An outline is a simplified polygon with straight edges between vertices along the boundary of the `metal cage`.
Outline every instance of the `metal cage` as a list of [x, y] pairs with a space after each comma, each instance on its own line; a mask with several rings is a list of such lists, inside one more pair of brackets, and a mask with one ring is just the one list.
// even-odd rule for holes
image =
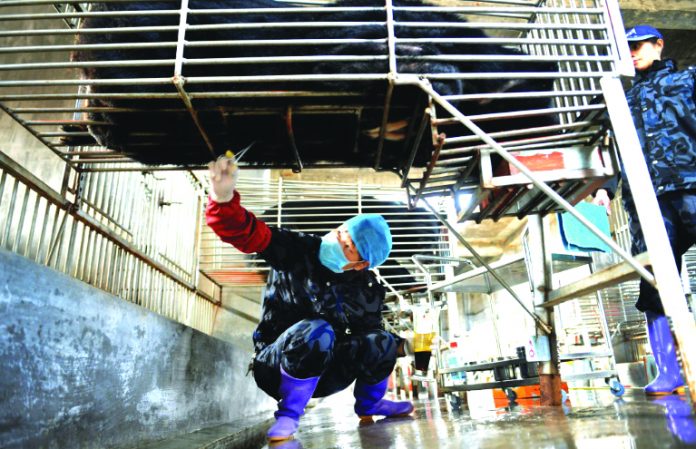
[[[143, 167], [124, 155], [154, 153], [154, 161], [166, 161], [169, 153], [184, 152], [192, 163], [207, 160], [229, 148], [256, 142], [252, 164], [279, 167], [369, 166], [398, 172], [414, 203], [422, 196], [467, 193], [474, 199], [460, 212], [461, 219], [546, 213], [558, 207], [492, 151], [491, 139], [521, 159], [555, 161], [551, 166], [536, 167], [546, 183], [573, 204], [614, 173], [614, 164], [604, 138], [608, 127], [598, 79], [618, 72], [622, 47], [616, 43], [612, 17], [618, 14], [616, 2], [563, 0], [432, 1], [427, 3], [363, 2], [373, 6], [347, 6], [330, 2], [265, 2], [255, 3], [188, 1], [134, 2], [52, 2], [41, 0], [15, 0], [0, 2], [0, 107], [78, 171], [139, 169]], [[389, 134], [393, 126], [400, 126], [400, 141]]]

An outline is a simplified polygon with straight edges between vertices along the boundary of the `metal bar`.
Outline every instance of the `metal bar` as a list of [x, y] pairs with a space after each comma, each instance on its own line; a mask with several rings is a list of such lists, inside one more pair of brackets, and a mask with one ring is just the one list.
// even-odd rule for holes
[[71, 220], [71, 228], [68, 245], [68, 253], [66, 254], [64, 270], [68, 275], [72, 275], [73, 268], [74, 264], [77, 259], [72, 252], [79, 251], [80, 248], [75, 248], [75, 241], [77, 237], [77, 228], [78, 222], [75, 220]]
[[[552, 285], [552, 263], [543, 218], [538, 215], [530, 215], [528, 219], [527, 238], [523, 243], [531, 293], [535, 311], [543, 316], [546, 323], [554, 323], [554, 310], [541, 308], [547, 297], [547, 293]], [[555, 329], [547, 334], [551, 360], [539, 363], [539, 372], [541, 397], [541, 405], [561, 406], [561, 399], [558, 344]]]
[[37, 245], [37, 249], [35, 259], [36, 263], [43, 263], [42, 258], [44, 237], [45, 237], [47, 233], [46, 231], [48, 227], [48, 221], [50, 217], [49, 213], [51, 208], [52, 204], [50, 200], [46, 199], [46, 203], [42, 217], [42, 229], [39, 237], [39, 241]]
[[193, 105], [190, 98], [185, 90], [184, 85], [186, 82], [185, 78], [179, 75], [175, 75], [172, 79], [173, 83], [180, 95], [180, 97], [190, 114], [192, 119], [205, 143], [212, 157], [215, 158], [216, 154], [214, 146], [203, 126], [199, 119], [198, 114]]
[[[425, 12], [451, 12], [472, 14], [476, 14], [480, 12], [519, 13], [527, 13], [531, 14], [535, 13], [554, 14], [568, 14], [572, 13], [590, 15], [603, 15], [603, 9], [599, 8], [584, 8], [537, 6], [494, 7], [488, 6], [474, 6], [470, 7], [458, 6], [449, 7], [441, 6], [415, 6], [411, 7], [405, 6], [394, 7], [395, 10], [400, 11]], [[526, 5], [535, 4], [527, 2]]]
[[449, 54], [445, 55], [402, 56], [399, 58], [403, 60], [426, 61], [453, 61], [464, 62], [495, 61], [524, 62], [565, 62], [588, 61], [612, 61], [612, 56], [564, 56], [546, 56], [524, 55], [492, 55], [470, 54]]
[[[36, 227], [38, 223], [38, 212], [40, 204], [41, 198], [38, 194], [34, 194], [33, 214], [30, 223], [30, 232], [25, 244], [24, 255], [29, 258], [33, 258], [32, 257], [33, 250], [32, 245], [34, 242], [34, 234]], [[0, 187], [0, 198], [2, 195]], [[38, 253], [38, 246], [37, 251]], [[42, 218], [45, 219], [45, 217]]]
[[[48, 253], [46, 257], [45, 264], [51, 267], [51, 260], [53, 259], [53, 255], [58, 246], [59, 243], [62, 238], [65, 227], [68, 214], [64, 211], [62, 218], [61, 223], [57, 230], [54, 229], [53, 235], [50, 240], [50, 245]], [[62, 209], [56, 209], [56, 218], [59, 213]], [[58, 264], [57, 255], [56, 259], [55, 268], [58, 268], [57, 265]]]
[[[473, 29], [517, 30], [519, 31], [538, 30], [560, 30], [569, 29], [574, 30], [578, 29], [583, 30], [602, 30], [606, 27], [602, 24], [571, 24], [567, 25], [552, 23], [522, 23], [500, 22], [437, 22], [437, 27], [442, 28]], [[400, 27], [420, 27], [431, 28], [434, 22], [417, 22], [399, 22]]]
[[431, 159], [427, 167], [426, 171], [420, 181], [420, 184], [413, 198], [413, 206], [417, 203], [423, 191], [427, 185], [428, 179], [430, 178], [433, 169], [437, 164], [440, 154], [443, 145], [445, 141], [445, 137], [444, 134], [440, 134], [435, 137], [436, 141], [435, 143], [435, 147], [431, 156]]
[[603, 4], [605, 11], [605, 22], [609, 24], [611, 31], [610, 36], [614, 39], [610, 42], [614, 54], [618, 56], [617, 66], [616, 69], [619, 75], [631, 77], [635, 76], [635, 68], [633, 65], [628, 42], [625, 33], [623, 20], [618, 0], [605, 0]]
[[[601, 111], [605, 109], [605, 104], [599, 104], [597, 105], [563, 107], [528, 110], [523, 110], [504, 112], [471, 115], [469, 119], [472, 121], [480, 121], [500, 119], [528, 117], [542, 115], [546, 115], [566, 113], [574, 113], [588, 111]], [[438, 119], [438, 124], [455, 124], [459, 121], [455, 118], [445, 118], [441, 119]]]
[[15, 177], [15, 180], [12, 187], [11, 192], [10, 204], [9, 204], [5, 226], [5, 229], [0, 242], [0, 246], [5, 246], [9, 240], [10, 232], [12, 228], [13, 215], [16, 202], [17, 192], [19, 183], [19, 179]]
[[539, 384], [539, 377], [532, 377], [532, 378], [512, 380], [496, 382], [476, 383], [452, 386], [442, 386], [437, 389], [444, 393], [449, 392], [464, 391], [489, 390], [499, 388], [511, 388], [521, 386]]
[[19, 53], [23, 54], [37, 52], [59, 52], [95, 50], [127, 50], [144, 49], [167, 48], [176, 47], [176, 42], [152, 42], [150, 43], [128, 43], [128, 47], [121, 43], [115, 44], [87, 44], [55, 45], [33, 45], [4, 47], [0, 47], [0, 53]]
[[[16, 235], [13, 243], [12, 244], [11, 251], [16, 252], [19, 246], [22, 234], [23, 234], [24, 220], [27, 208], [29, 196], [29, 189], [25, 187], [24, 194], [21, 207], [20, 212]], [[12, 217], [12, 213], [8, 214], [8, 218]]]
[[422, 118], [417, 130], [413, 145], [406, 162], [403, 167], [401, 178], [401, 187], [405, 188], [408, 181], [408, 176], [412, 167], [426, 128], [429, 123], [431, 115], [431, 110], [428, 106], [425, 110]]
[[[334, 74], [271, 75], [243, 76], [229, 76], [187, 77], [187, 84], [234, 83], [313, 82], [362, 81], [376, 81], [387, 80], [388, 75], [384, 73], [368, 74], [343, 74], [338, 73]], [[435, 80], [480, 79], [551, 79], [601, 77], [605, 76], [607, 72], [582, 72], [576, 73], [554, 72], [471, 72], [454, 74], [440, 73], [426, 73], [421, 75], [426, 78]], [[130, 78], [128, 79], [68, 79], [46, 80], [20, 80], [0, 81], [0, 87], [64, 86], [93, 85], [97, 86], [146, 85], [165, 85], [171, 83], [171, 78]]]
[[611, 41], [604, 39], [585, 39], [563, 38], [550, 38], [544, 37], [540, 38], [518, 37], [465, 37], [457, 38], [453, 37], [441, 38], [434, 38], [398, 38], [398, 43], [403, 44], [443, 43], [471, 44], [474, 45], [480, 44], [511, 45], [528, 45], [532, 44], [539, 45], [568, 45], [585, 46], [594, 45], [609, 46]]
[[[541, 143], [552, 142], [556, 144], [570, 138], [568, 141], [574, 143], [578, 141], [577, 138], [586, 137], [592, 137], [598, 134], [594, 131], [585, 131], [583, 132], [577, 132], [546, 136], [541, 137], [511, 140], [499, 144], [503, 147], [509, 147], [522, 148], [530, 146], [535, 143]], [[489, 144], [482, 144], [473, 146], [448, 149], [442, 151], [442, 155], [454, 155], [492, 148]], [[451, 139], [447, 139], [446, 144], [455, 144], [460, 143], [457, 137]], [[586, 140], [578, 140], [582, 142]]]
[[284, 122], [290, 148], [292, 150], [292, 154], [294, 158], [294, 165], [292, 168], [293, 173], [299, 173], [303, 170], [303, 165], [299, 150], [297, 146], [295, 137], [294, 133], [293, 120], [293, 109], [292, 105], [288, 105], [285, 112], [284, 117]]
[[[450, 102], [459, 101], [475, 101], [493, 99], [523, 99], [531, 97], [536, 98], [552, 98], [578, 96], [594, 96], [601, 95], [601, 90], [575, 90], [571, 91], [554, 91], [550, 92], [546, 91], [512, 92], [481, 93], [471, 94], [449, 95], [442, 96]], [[556, 126], [563, 126], [561, 125], [553, 125]]]
[[[379, 171], [384, 143], [386, 134], [394, 87], [394, 77], [397, 72], [395, 44], [394, 21], [392, 0], [386, 0], [385, 6], [387, 35], [388, 62], [387, 87], [387, 91], [385, 96], [384, 109], [375, 157], [374, 169]], [[378, 59], [384, 59], [383, 57]]]

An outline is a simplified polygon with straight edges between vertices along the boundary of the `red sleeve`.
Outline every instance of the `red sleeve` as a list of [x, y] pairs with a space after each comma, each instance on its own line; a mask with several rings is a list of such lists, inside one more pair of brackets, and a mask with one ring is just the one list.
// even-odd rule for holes
[[236, 190], [232, 200], [226, 203], [218, 203], [209, 198], [208, 204], [206, 208], [206, 222], [223, 241], [232, 245], [239, 250], [245, 253], [261, 252], [269, 245], [271, 238], [271, 232], [268, 226], [262, 221], [256, 218], [255, 215], [240, 205], [240, 194]]

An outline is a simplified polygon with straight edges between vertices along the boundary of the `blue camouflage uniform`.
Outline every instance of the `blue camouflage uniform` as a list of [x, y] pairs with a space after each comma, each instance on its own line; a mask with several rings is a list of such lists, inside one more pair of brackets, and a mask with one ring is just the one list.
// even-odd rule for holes
[[261, 321], [253, 335], [256, 354], [253, 364], [253, 372], [258, 386], [270, 395], [277, 398], [280, 379], [279, 370], [281, 362], [284, 370], [300, 378], [322, 375], [313, 397], [324, 397], [343, 390], [358, 378], [374, 385], [388, 376], [395, 366], [398, 346], [403, 339], [383, 330], [382, 313], [385, 290], [370, 270], [334, 273], [322, 265], [317, 256], [321, 242], [319, 237], [285, 229], [271, 227], [271, 242], [265, 250], [258, 254], [272, 266], [265, 291]]
[[384, 330], [382, 322], [382, 311], [386, 290], [378, 281], [374, 273], [368, 270], [350, 270], [336, 274], [320, 262], [319, 255], [322, 239], [316, 236], [267, 225], [241, 206], [239, 193], [235, 192], [232, 200], [226, 203], [218, 203], [210, 199], [206, 211], [206, 222], [221, 239], [246, 253], [258, 253], [271, 267], [264, 295], [260, 322], [253, 335], [255, 351], [253, 371], [257, 385], [273, 398], [280, 399], [281, 365], [285, 372], [294, 377], [303, 379], [321, 376], [312, 396], [321, 397], [341, 391], [357, 379], [371, 385], [380, 382], [390, 374], [395, 365], [399, 346], [403, 343], [403, 339]]
[[[672, 60], [656, 60], [649, 69], [637, 73], [632, 87], [625, 93], [651, 177], [676, 262], [679, 268], [682, 256], [696, 241], [696, 112], [695, 97], [696, 69], [692, 68], [679, 72]], [[628, 188], [628, 183], [624, 170], [622, 195], [629, 219], [629, 228], [632, 239], [632, 250], [634, 254], [646, 251], [646, 247], [637, 217], [633, 195]], [[649, 310], [660, 314], [664, 312], [657, 290], [641, 279], [640, 294], [635, 307], [644, 312]]]

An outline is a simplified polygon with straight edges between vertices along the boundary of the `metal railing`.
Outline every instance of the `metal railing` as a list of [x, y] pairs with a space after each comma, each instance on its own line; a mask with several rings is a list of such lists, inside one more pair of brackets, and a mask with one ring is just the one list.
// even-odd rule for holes
[[197, 288], [197, 253], [198, 217], [201, 212], [201, 198], [193, 178], [185, 173], [167, 174], [172, 180], [159, 175], [132, 173], [85, 173], [67, 172], [65, 193], [58, 193], [0, 151], [0, 247], [67, 274], [126, 300], [142, 306], [162, 315], [208, 333], [212, 331], [217, 300]]
[[[524, 151], [549, 147], [571, 150], [591, 146], [601, 132], [598, 78], [613, 72], [618, 53], [604, 3], [598, 0], [562, 0], [532, 1], [514, 0], [442, 2], [440, 6], [398, 7], [387, 1], [379, 7], [333, 7], [330, 2], [293, 2], [271, 9], [196, 9], [196, 2], [162, 2], [158, 10], [138, 10], [131, 5], [106, 11], [89, 9], [104, 2], [56, 2], [25, 0], [0, 3], [0, 106], [69, 164], [91, 163], [89, 170], [137, 170], [141, 165], [93, 140], [87, 127], [100, 127], [108, 133], [116, 124], [94, 118], [105, 113], [119, 118], [153, 113], [190, 115], [192, 130], [199, 140], [184, 143], [205, 158], [220, 150], [213, 143], [217, 129], [209, 128], [200, 114], [221, 110], [231, 117], [272, 115], [285, 116], [290, 105], [295, 116], [334, 112], [359, 117], [370, 107], [383, 110], [384, 120], [399, 105], [391, 104], [394, 81], [410, 64], [441, 63], [474, 64], [455, 73], [414, 73], [432, 82], [468, 82], [472, 80], [502, 80], [480, 91], [442, 97], [465, 112], [472, 106], [503, 101], [517, 106], [490, 113], [469, 114], [474, 123], [487, 124], [545, 116], [558, 123], [545, 126], [519, 126], [490, 134], [500, 140], [536, 138], [524, 145]], [[478, 151], [488, 151], [476, 136], [451, 133], [452, 118], [423, 115], [437, 133], [448, 132], [434, 168], [421, 176], [407, 160], [400, 171], [405, 181], [416, 185], [419, 195], [441, 195], [451, 190], [468, 190], [477, 179]], [[129, 68], [152, 69], [148, 77], [111, 76], [107, 79], [81, 79], [83, 69]], [[490, 37], [415, 38], [412, 31], [425, 28], [449, 30], [483, 29]], [[107, 18], [156, 19], [152, 24], [86, 29], [78, 29], [80, 20]], [[458, 14], [470, 21], [421, 22], [402, 19], [400, 13], [413, 12]], [[480, 63], [537, 63], [552, 63], [558, 70], [510, 71], [510, 67], [481, 69]], [[72, 61], [70, 51], [122, 52], [117, 60]], [[142, 147], [161, 143], [164, 133], [153, 129], [135, 134], [129, 144]], [[425, 44], [457, 45], [455, 53], [441, 54], [425, 49], [419, 54], [403, 54], [397, 50]], [[374, 73], [343, 71], [352, 64], [364, 61], [383, 62], [388, 71]], [[553, 90], [522, 90], [517, 87], [524, 79], [553, 81]], [[374, 21], [340, 20], [340, 13], [372, 12]], [[376, 82], [384, 84], [383, 95], [365, 99], [365, 85]], [[486, 45], [514, 48], [525, 52], [517, 54], [486, 54]], [[528, 109], [521, 100], [548, 97], [548, 106]], [[386, 136], [381, 132], [373, 165], [379, 169]], [[307, 151], [281, 163], [302, 168]], [[425, 133], [414, 133], [404, 149], [417, 148]], [[256, 39], [240, 38], [240, 34], [261, 33], [266, 29], [277, 33]], [[304, 35], [302, 31], [331, 30], [339, 37], [320, 37], [316, 34]], [[103, 38], [104, 42], [75, 43], [77, 35]], [[351, 88], [331, 89], [325, 83], [340, 83]], [[371, 28], [380, 28], [379, 38], [364, 33]], [[381, 54], [365, 48], [372, 45], [385, 47]], [[258, 14], [273, 13], [273, 19], [261, 21]], [[65, 143], [84, 139], [81, 149]], [[240, 105], [232, 102], [245, 99], [260, 100]], [[144, 51], [164, 51], [157, 58]], [[325, 71], [313, 72], [320, 61]], [[426, 165], [430, 156], [416, 163]], [[280, 68], [277, 74], [267, 67]]]

